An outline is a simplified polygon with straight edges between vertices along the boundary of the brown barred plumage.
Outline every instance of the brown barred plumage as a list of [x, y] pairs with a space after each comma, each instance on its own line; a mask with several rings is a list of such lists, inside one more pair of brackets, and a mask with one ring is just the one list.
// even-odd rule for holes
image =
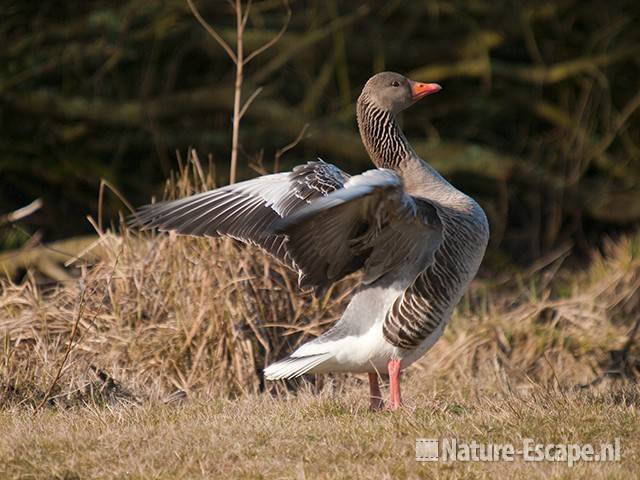
[[383, 327], [383, 333], [386, 340], [393, 345], [408, 350], [415, 348], [426, 338], [437, 329], [440, 323], [448, 319], [447, 313], [457, 304], [468, 282], [477, 269], [477, 262], [472, 261], [479, 246], [486, 246], [488, 231], [485, 217], [481, 209], [473, 208], [466, 212], [459, 209], [436, 204], [436, 209], [443, 225], [443, 241], [434, 254], [434, 260], [396, 300], [387, 314]]

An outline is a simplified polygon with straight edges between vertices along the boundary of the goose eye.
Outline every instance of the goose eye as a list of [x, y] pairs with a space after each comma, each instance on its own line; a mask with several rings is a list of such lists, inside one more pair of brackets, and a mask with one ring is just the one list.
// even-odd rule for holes
[[391, 84], [391, 86], [396, 87], [400, 86], [399, 85], [399, 82], [397, 81], [393, 81]]

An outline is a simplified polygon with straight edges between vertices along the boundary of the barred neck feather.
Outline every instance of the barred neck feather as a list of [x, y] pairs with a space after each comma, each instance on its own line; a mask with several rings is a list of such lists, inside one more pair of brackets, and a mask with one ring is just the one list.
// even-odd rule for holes
[[357, 107], [357, 117], [360, 134], [364, 145], [373, 163], [379, 168], [386, 168], [395, 170], [403, 179], [406, 190], [412, 194], [426, 198], [444, 202], [450, 205], [459, 205], [463, 209], [468, 207], [469, 198], [461, 192], [456, 189], [430, 165], [419, 157], [408, 141], [398, 124], [394, 114], [378, 106], [367, 94], [363, 93], [358, 100]]
[[357, 116], [358, 124], [363, 143], [373, 163], [379, 168], [397, 169], [402, 161], [410, 156], [417, 156], [398, 125], [394, 115], [376, 105], [364, 92], [357, 101]]

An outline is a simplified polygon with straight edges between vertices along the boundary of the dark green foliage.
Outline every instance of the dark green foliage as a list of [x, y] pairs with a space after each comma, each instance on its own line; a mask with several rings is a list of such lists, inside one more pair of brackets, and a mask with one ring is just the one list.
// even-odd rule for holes
[[[275, 152], [296, 137], [306, 122], [311, 124], [302, 142], [282, 159], [281, 169], [319, 156], [355, 173], [370, 166], [356, 134], [353, 104], [363, 83], [374, 71], [394, 69], [422, 81], [438, 81], [445, 89], [404, 114], [404, 129], [419, 152], [456, 184], [478, 198], [490, 216], [493, 232], [491, 262], [528, 261], [569, 242], [582, 247], [598, 242], [602, 234], [635, 225], [640, 217], [640, 47], [640, 4], [634, 1], [437, 1], [344, 2], [311, 0], [291, 2], [292, 21], [280, 43], [248, 65], [243, 93], [245, 100], [257, 86], [265, 86], [241, 125], [240, 179], [254, 175], [248, 165], [257, 163], [271, 171]], [[40, 227], [48, 240], [90, 230], [84, 215], [96, 212], [99, 178], [108, 179], [136, 205], [161, 192], [162, 181], [175, 165], [175, 151], [196, 147], [202, 159], [211, 153], [220, 182], [226, 181], [229, 155], [233, 70], [231, 62], [193, 17], [186, 4], [180, 0], [65, 2], [4, 2], [0, 40], [0, 214], [42, 197], [46, 207], [24, 224], [32, 231]], [[276, 34], [286, 17], [281, 2], [268, 0], [253, 3], [244, 43], [249, 53]], [[198, 1], [203, 16], [233, 45], [234, 15], [227, 1]], [[107, 203], [107, 213], [113, 217], [122, 206], [114, 200]]]

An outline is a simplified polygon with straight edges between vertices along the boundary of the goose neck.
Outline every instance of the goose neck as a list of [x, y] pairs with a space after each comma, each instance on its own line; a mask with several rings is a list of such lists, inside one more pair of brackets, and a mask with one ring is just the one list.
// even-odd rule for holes
[[379, 107], [367, 97], [363, 95], [357, 102], [357, 117], [360, 134], [364, 145], [373, 163], [379, 168], [398, 169], [407, 157], [416, 155], [399, 126], [395, 117], [392, 113]]

